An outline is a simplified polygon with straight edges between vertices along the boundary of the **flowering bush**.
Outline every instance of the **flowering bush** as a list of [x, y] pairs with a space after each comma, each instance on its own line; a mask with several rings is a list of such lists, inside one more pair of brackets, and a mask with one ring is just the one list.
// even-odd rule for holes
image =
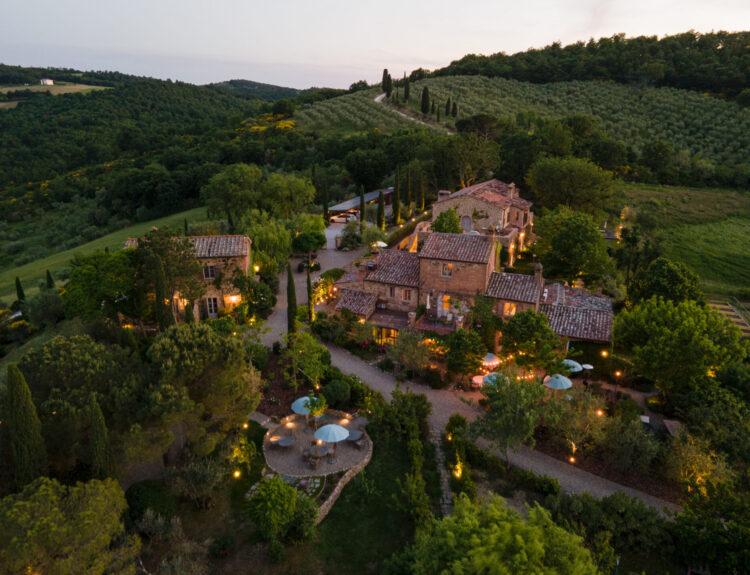
[[210, 554], [216, 558], [223, 558], [233, 551], [235, 541], [233, 535], [227, 534], [226, 533], [218, 537], [210, 544], [209, 549]]

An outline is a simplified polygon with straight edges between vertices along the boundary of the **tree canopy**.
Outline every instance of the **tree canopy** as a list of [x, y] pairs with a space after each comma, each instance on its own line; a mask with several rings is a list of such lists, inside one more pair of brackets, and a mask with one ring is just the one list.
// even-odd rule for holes
[[699, 303], [705, 303], [705, 297], [703, 293], [698, 275], [682, 263], [672, 261], [664, 257], [659, 257], [650, 263], [648, 267], [639, 271], [635, 276], [632, 283], [628, 287], [628, 299], [632, 302], [643, 301], [655, 296], [678, 303], [687, 300], [693, 300]]
[[560, 367], [564, 354], [562, 350], [562, 341], [552, 330], [549, 326], [547, 316], [542, 313], [537, 313], [532, 310], [527, 310], [516, 314], [502, 325], [502, 342], [503, 353], [513, 355], [515, 363], [519, 366], [530, 370], [538, 368], [547, 371], [551, 371]]
[[431, 228], [434, 232], [458, 234], [462, 233], [461, 223], [458, 214], [455, 209], [447, 209], [439, 214], [431, 224]]
[[562, 205], [584, 212], [596, 212], [605, 208], [611, 194], [612, 176], [590, 161], [569, 156], [567, 157], [549, 157], [540, 159], [531, 168], [525, 180], [544, 207], [551, 208]]

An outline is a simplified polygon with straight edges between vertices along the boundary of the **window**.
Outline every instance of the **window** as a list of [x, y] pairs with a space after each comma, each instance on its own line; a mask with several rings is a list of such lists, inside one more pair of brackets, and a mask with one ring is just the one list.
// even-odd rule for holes
[[449, 310], [451, 309], [450, 298], [449, 296], [445, 295], [442, 298], [443, 303], [442, 306], [444, 310]]
[[516, 312], [516, 305], [515, 303], [505, 302], [504, 307], [503, 314], [506, 316], [514, 316]]
[[395, 298], [395, 287], [391, 286], [389, 289], [389, 295], [391, 298]]
[[516, 212], [514, 212], [514, 221], [516, 221], [516, 223], [519, 219], [519, 214], [516, 210]]
[[450, 263], [444, 263], [442, 264], [441, 273], [442, 277], [452, 277], [452, 264]]
[[402, 299], [405, 301], [410, 301], [411, 299], [411, 289], [404, 288], [402, 291]]
[[217, 298], [207, 298], [207, 308], [209, 316], [214, 316], [218, 314], [218, 303]]
[[203, 271], [204, 279], [215, 279], [216, 275], [216, 270], [215, 266], [211, 265], [208, 265], [204, 266]]
[[378, 343], [382, 345], [385, 344], [394, 344], [398, 338], [398, 330], [388, 328], [384, 328], [380, 327], [378, 331], [377, 336]]

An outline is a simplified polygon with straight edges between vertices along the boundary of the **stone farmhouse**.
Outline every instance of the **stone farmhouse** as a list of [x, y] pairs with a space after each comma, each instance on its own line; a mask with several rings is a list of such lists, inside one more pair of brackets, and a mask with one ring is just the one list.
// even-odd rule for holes
[[[190, 236], [186, 238], [193, 243], [196, 257], [202, 266], [200, 277], [204, 285], [205, 291], [201, 299], [195, 302], [192, 310], [186, 310], [188, 302], [177, 293], [173, 295], [172, 304], [177, 318], [184, 319], [186, 313], [192, 312], [196, 319], [216, 318], [223, 309], [232, 309], [241, 302], [240, 292], [232, 284], [232, 279], [236, 269], [247, 275], [250, 265], [250, 255], [251, 239], [245, 235], [223, 235], [221, 236]], [[125, 242], [124, 248], [136, 247], [139, 240], [129, 237]]]
[[520, 197], [518, 189], [513, 183], [509, 184], [495, 179], [473, 185], [456, 192], [440, 191], [437, 200], [432, 207], [433, 221], [441, 213], [452, 208], [458, 213], [463, 231], [497, 236], [496, 237], [505, 248], [508, 266], [512, 266], [518, 252], [528, 244], [532, 235], [533, 222], [532, 203]]

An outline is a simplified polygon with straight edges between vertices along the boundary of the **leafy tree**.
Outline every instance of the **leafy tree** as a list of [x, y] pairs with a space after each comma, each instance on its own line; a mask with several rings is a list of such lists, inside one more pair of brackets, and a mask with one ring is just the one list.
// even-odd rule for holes
[[135, 573], [135, 562], [140, 548], [138, 536], [125, 533], [122, 516], [127, 507], [123, 491], [114, 479], [95, 480], [70, 486], [62, 485], [55, 480], [39, 478], [20, 493], [3, 498], [0, 502], [0, 563], [8, 573], [47, 573], [57, 575], [72, 575], [83, 572], [94, 575], [109, 573]]
[[400, 330], [399, 336], [387, 351], [388, 357], [390, 357], [398, 367], [399, 371], [405, 371], [420, 375], [422, 374], [429, 363], [431, 356], [431, 351], [424, 342], [424, 337], [420, 334], [414, 331], [408, 330]]
[[430, 111], [430, 98], [428, 86], [424, 86], [422, 91], [421, 98], [421, 113], [427, 115]]
[[606, 403], [603, 397], [595, 395], [580, 387], [574, 387], [566, 392], [566, 401], [559, 402], [559, 412], [552, 426], [553, 433], [571, 444], [575, 452], [585, 447], [585, 444], [598, 434], [605, 421], [604, 416], [606, 408]]
[[103, 414], [94, 394], [92, 394], [89, 403], [89, 443], [91, 474], [92, 478], [101, 479], [112, 477], [116, 478], [116, 468], [109, 441], [109, 436]]
[[460, 219], [456, 210], [451, 208], [440, 213], [431, 224], [431, 228], [433, 232], [460, 234], [463, 231], [461, 225]]
[[263, 198], [262, 171], [258, 166], [245, 164], [233, 164], [226, 167], [212, 178], [201, 190], [201, 198], [207, 206], [210, 214], [223, 214], [228, 218], [234, 216], [237, 220], [249, 209], [260, 208]]
[[611, 194], [612, 180], [610, 175], [590, 161], [569, 156], [570, 157], [549, 157], [539, 160], [532, 166], [526, 179], [527, 183], [540, 201], [545, 207], [552, 208], [561, 205], [585, 212], [595, 212], [604, 208]]
[[266, 540], [278, 539], [284, 536], [294, 517], [296, 506], [297, 495], [295, 489], [284, 482], [280, 476], [276, 476], [270, 479], [263, 479], [248, 503], [248, 513], [251, 519], [256, 525]]
[[460, 495], [457, 500], [452, 514], [432, 524], [430, 528], [417, 535], [414, 551], [413, 573], [417, 575], [429, 575], [437, 573], [461, 573], [469, 575], [484, 573], [548, 573], [594, 575], [598, 572], [590, 552], [582, 546], [582, 538], [567, 531], [555, 524], [547, 511], [537, 505], [529, 509], [527, 519], [523, 519], [514, 511], [507, 507], [504, 500], [497, 496], [492, 496], [488, 504], [484, 502], [472, 503], [466, 495]]
[[25, 293], [21, 282], [19, 277], [17, 276], [16, 275], [15, 281], [16, 295], [17, 301], [21, 302], [25, 301]]
[[[296, 325], [297, 309], [297, 304], [296, 289], [292, 272], [291, 264], [289, 261], [287, 272], [287, 325], [289, 337], [296, 333], [297, 329]], [[289, 343], [291, 346], [292, 340], [290, 337]]]
[[363, 231], [361, 235], [361, 241], [363, 245], [370, 247], [374, 246], [374, 244], [380, 241], [384, 242], [387, 238], [384, 231], [374, 225], [370, 224], [366, 224]]
[[315, 188], [309, 179], [300, 177], [292, 174], [272, 173], [267, 178], [263, 185], [263, 197], [261, 207], [277, 218], [289, 219], [295, 214], [304, 210], [306, 206], [313, 203], [315, 199]]
[[616, 319], [614, 326], [614, 339], [630, 353], [635, 369], [644, 376], [655, 381], [663, 391], [688, 389], [691, 384], [710, 370], [717, 370], [726, 365], [743, 360], [748, 354], [749, 344], [742, 339], [740, 329], [714, 310], [691, 301], [675, 303], [654, 297], [637, 305], [630, 311], [625, 310]]
[[607, 464], [621, 472], [632, 471], [643, 473], [647, 472], [658, 453], [659, 447], [658, 442], [646, 432], [640, 420], [617, 417], [610, 417], [600, 426], [594, 439], [595, 446]]
[[639, 272], [628, 287], [628, 294], [631, 302], [643, 301], [655, 296], [678, 303], [687, 300], [693, 300], [699, 303], [705, 303], [705, 297], [701, 288], [699, 276], [680, 262], [674, 262], [664, 257], [658, 257], [646, 269]]
[[460, 329], [451, 333], [446, 337], [445, 341], [448, 347], [445, 359], [448, 370], [454, 373], [461, 374], [462, 378], [476, 372], [479, 368], [483, 359], [487, 352], [486, 348], [478, 334], [472, 331], [467, 331]]
[[471, 328], [479, 334], [485, 346], [488, 350], [494, 351], [496, 346], [496, 335], [502, 324], [501, 320], [494, 314], [494, 306], [495, 300], [482, 294], [476, 296], [474, 305], [471, 310]]
[[64, 319], [65, 315], [62, 298], [57, 290], [43, 290], [30, 298], [25, 311], [33, 324], [40, 327], [53, 327], [60, 321]]
[[549, 326], [547, 316], [542, 313], [537, 313], [532, 310], [527, 310], [516, 314], [502, 325], [502, 346], [503, 352], [513, 355], [517, 365], [529, 370], [542, 369], [547, 372], [561, 368], [564, 352], [561, 340], [552, 330]]
[[375, 149], [369, 150], [359, 148], [348, 153], [344, 159], [344, 164], [347, 170], [354, 180], [357, 185], [363, 186], [367, 189], [377, 189], [383, 178], [388, 172], [389, 166], [388, 159], [383, 150], [379, 149]]
[[472, 131], [468, 133], [459, 133], [451, 139], [451, 151], [457, 163], [459, 180], [462, 188], [467, 187], [490, 176], [497, 170], [499, 162], [499, 146], [492, 140], [487, 140]]
[[709, 482], [719, 483], [730, 478], [731, 474], [722, 456], [712, 451], [708, 441], [696, 437], [684, 431], [670, 441], [665, 464], [665, 474], [668, 478], [687, 486], [690, 491], [697, 489], [701, 490], [705, 493], [705, 484]]
[[312, 386], [318, 385], [325, 373], [326, 365], [331, 363], [328, 350], [323, 346], [308, 332], [300, 331], [288, 336], [288, 348], [284, 354], [284, 358], [288, 367], [291, 385], [296, 388], [298, 384], [298, 376], [303, 376], [308, 384]]
[[226, 478], [227, 474], [226, 461], [216, 457], [206, 456], [191, 461], [179, 468], [169, 468], [167, 475], [167, 480], [175, 494], [190, 499], [195, 505], [197, 509], [206, 509], [210, 507], [214, 492]]
[[535, 232], [541, 239], [534, 244], [534, 253], [541, 257], [546, 273], [551, 276], [562, 278], [571, 283], [578, 278], [582, 279], [587, 283], [598, 281], [607, 273], [610, 265], [604, 240], [599, 233], [595, 222], [591, 216], [562, 207], [558, 208], [542, 217], [535, 227]]
[[295, 252], [308, 254], [310, 260], [312, 252], [313, 252], [323, 248], [326, 244], [326, 235], [321, 231], [315, 231], [313, 232], [306, 232], [300, 233], [293, 238], [292, 243], [292, 247]]
[[386, 227], [385, 222], [385, 205], [384, 196], [382, 190], [379, 192], [378, 203], [378, 207], [377, 218], [376, 222], [378, 228], [384, 231]]
[[484, 386], [482, 390], [487, 397], [488, 410], [470, 425], [472, 435], [484, 437], [503, 452], [507, 462], [509, 449], [516, 451], [518, 446], [522, 444], [534, 445], [534, 431], [540, 424], [553, 422], [552, 417], [553, 402], [544, 401], [548, 390], [537, 381], [531, 382], [519, 379], [511, 372], [499, 372], [494, 375], [494, 384]]
[[244, 274], [241, 270], [237, 270], [233, 282], [234, 287], [240, 290], [248, 318], [257, 317], [263, 319], [267, 318], [276, 304], [277, 300], [276, 296], [268, 285], [264, 283], [255, 281], [252, 277]]
[[346, 379], [335, 379], [324, 386], [322, 391], [328, 403], [333, 407], [337, 409], [343, 409], [348, 405], [351, 397], [351, 387]]
[[742, 573], [750, 562], [750, 550], [746, 544], [750, 535], [750, 493], [746, 486], [728, 482], [719, 483], [707, 482], [705, 495], [696, 490], [683, 505], [683, 511], [675, 517], [675, 530], [676, 548], [687, 564], [711, 567], [711, 572], [724, 573]]
[[16, 364], [8, 364], [7, 395], [8, 409], [7, 407], [8, 428], [14, 465], [15, 482], [20, 487], [29, 483], [38, 477], [47, 475], [47, 455], [44, 441], [41, 430], [41, 424], [26, 380]]
[[154, 253], [150, 258], [150, 267], [155, 288], [154, 315], [159, 326], [161, 332], [176, 324], [171, 304], [173, 294], [168, 292], [167, 284], [163, 266], [161, 260], [158, 255]]

